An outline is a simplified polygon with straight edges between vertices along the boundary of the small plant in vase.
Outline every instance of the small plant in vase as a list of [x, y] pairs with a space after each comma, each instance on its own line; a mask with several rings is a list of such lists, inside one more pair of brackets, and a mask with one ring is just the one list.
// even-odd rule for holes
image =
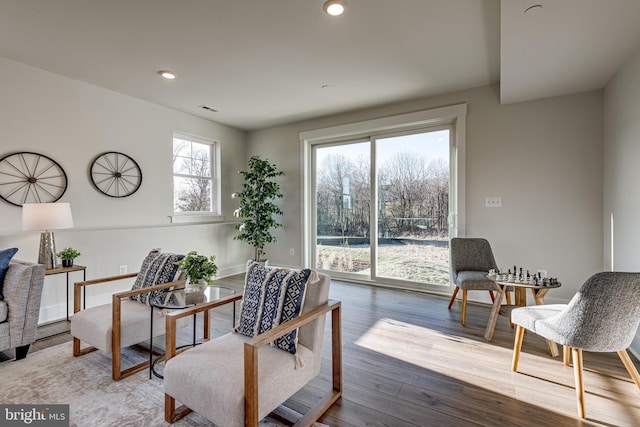
[[216, 275], [218, 267], [215, 262], [215, 258], [214, 254], [209, 257], [197, 253], [197, 251], [190, 251], [184, 258], [176, 263], [183, 271], [187, 276], [188, 279], [187, 284], [194, 286], [203, 286], [208, 284], [212, 281], [212, 277]]
[[74, 262], [75, 258], [81, 255], [79, 251], [71, 247], [67, 247], [57, 253], [57, 257], [61, 258], [63, 267], [72, 267]]

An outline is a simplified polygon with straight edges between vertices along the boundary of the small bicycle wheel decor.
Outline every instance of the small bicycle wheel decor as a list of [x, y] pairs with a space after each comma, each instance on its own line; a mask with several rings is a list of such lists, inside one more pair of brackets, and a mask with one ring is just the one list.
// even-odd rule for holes
[[61, 199], [67, 188], [67, 176], [61, 165], [47, 156], [31, 152], [16, 152], [0, 158], [0, 198], [9, 203], [16, 206], [21, 206], [26, 203], [51, 203]]
[[142, 180], [142, 175], [140, 167], [132, 158], [125, 154], [117, 152], [105, 152], [97, 156], [92, 162], [90, 168], [90, 176], [92, 184], [97, 190], [106, 195], [111, 197], [120, 198], [129, 196], [135, 193], [140, 187]]

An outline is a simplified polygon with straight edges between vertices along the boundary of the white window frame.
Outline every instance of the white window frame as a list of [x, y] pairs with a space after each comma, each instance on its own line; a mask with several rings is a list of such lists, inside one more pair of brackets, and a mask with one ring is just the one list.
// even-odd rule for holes
[[313, 146], [317, 144], [338, 143], [363, 137], [368, 138], [378, 135], [403, 132], [451, 124], [450, 188], [449, 237], [465, 236], [465, 144], [467, 104], [463, 103], [393, 116], [302, 132], [298, 133], [301, 146], [301, 154], [303, 199], [302, 219], [303, 229], [301, 245], [305, 267], [316, 267], [312, 255], [312, 230], [316, 230], [315, 217], [315, 196], [313, 192], [315, 172], [312, 153]]
[[221, 215], [221, 196], [220, 155], [219, 142], [211, 139], [182, 132], [174, 132], [172, 140], [172, 153], [175, 139], [181, 139], [196, 143], [208, 145], [210, 148], [211, 170], [209, 179], [211, 180], [211, 202], [212, 204], [210, 212], [178, 212], [174, 211], [175, 203], [175, 190], [173, 183], [175, 177], [191, 177], [188, 175], [173, 173], [173, 160], [171, 165], [172, 169], [172, 186], [171, 207], [172, 215], [170, 218], [172, 223], [191, 223], [214, 222], [224, 221], [224, 219]]

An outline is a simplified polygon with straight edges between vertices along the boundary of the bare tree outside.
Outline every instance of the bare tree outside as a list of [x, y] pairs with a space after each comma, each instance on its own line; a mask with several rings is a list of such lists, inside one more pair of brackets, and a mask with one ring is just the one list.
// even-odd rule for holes
[[[356, 145], [327, 147], [316, 168], [317, 250], [317, 268], [361, 274], [370, 274], [371, 262], [371, 244], [377, 243], [377, 276], [389, 277], [435, 284], [448, 284], [448, 239], [449, 189], [448, 131], [438, 138], [439, 145], [436, 153], [418, 138], [404, 140], [402, 136], [379, 140], [376, 165], [377, 189], [378, 236], [371, 236], [371, 163], [367, 154], [359, 154]], [[367, 142], [365, 147], [361, 147], [360, 153], [369, 153]]]

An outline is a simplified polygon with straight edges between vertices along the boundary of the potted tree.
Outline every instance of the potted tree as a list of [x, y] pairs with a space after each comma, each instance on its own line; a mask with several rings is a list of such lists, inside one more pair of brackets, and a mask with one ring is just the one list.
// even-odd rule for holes
[[215, 256], [213, 255], [207, 258], [206, 256], [197, 254], [197, 251], [190, 251], [184, 258], [176, 263], [184, 272], [187, 276], [188, 280], [188, 284], [195, 286], [204, 286], [211, 283], [212, 278], [217, 272], [217, 266], [215, 262]]
[[257, 156], [253, 156], [248, 160], [249, 171], [238, 171], [244, 178], [243, 190], [231, 196], [240, 200], [240, 207], [233, 212], [235, 216], [242, 219], [235, 227], [238, 232], [234, 239], [246, 242], [254, 247], [254, 260], [261, 261], [261, 257], [265, 254], [264, 248], [267, 243], [275, 242], [277, 238], [271, 233], [271, 229], [283, 226], [275, 220], [274, 216], [284, 214], [279, 206], [274, 203], [275, 199], [283, 197], [278, 183], [274, 182], [273, 178], [284, 175], [284, 172], [278, 170], [276, 166], [268, 161]]
[[73, 267], [74, 259], [82, 254], [79, 251], [71, 247], [67, 247], [62, 250], [56, 254], [62, 261], [62, 266], [66, 268]]

